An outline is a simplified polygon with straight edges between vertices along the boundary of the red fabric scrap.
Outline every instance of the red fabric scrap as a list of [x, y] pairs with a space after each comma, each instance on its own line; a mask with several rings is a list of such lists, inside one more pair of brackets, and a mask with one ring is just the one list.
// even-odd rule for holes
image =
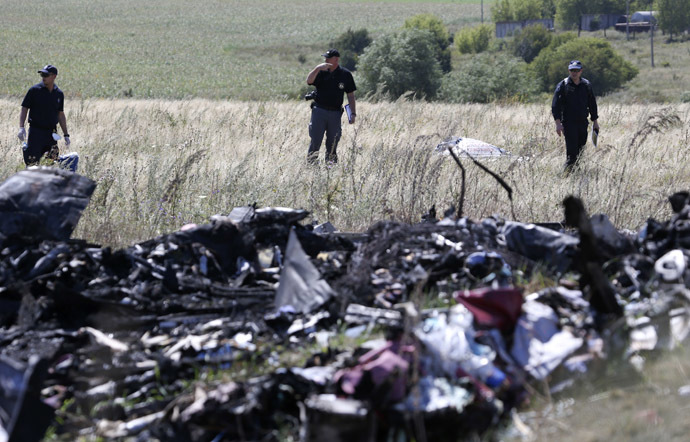
[[523, 298], [521, 290], [514, 288], [500, 288], [496, 289], [488, 287], [467, 291], [468, 290], [454, 292], [454, 297], [456, 301], [464, 305], [474, 315], [475, 321], [479, 326], [489, 328], [498, 328], [501, 332], [506, 333], [511, 332], [515, 327], [518, 319], [521, 313]]

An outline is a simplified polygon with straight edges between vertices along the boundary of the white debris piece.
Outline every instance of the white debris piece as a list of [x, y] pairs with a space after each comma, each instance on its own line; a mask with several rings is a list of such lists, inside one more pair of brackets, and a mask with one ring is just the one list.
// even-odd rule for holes
[[507, 151], [499, 147], [490, 144], [483, 141], [470, 138], [460, 137], [451, 137], [436, 146], [435, 151], [440, 154], [448, 155], [448, 147], [451, 147], [456, 155], [469, 155], [476, 158], [506, 156], [512, 155]]

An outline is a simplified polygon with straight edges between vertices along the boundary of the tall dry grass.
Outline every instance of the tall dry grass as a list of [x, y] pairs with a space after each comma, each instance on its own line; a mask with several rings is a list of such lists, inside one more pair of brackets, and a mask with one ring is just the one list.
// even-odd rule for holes
[[[67, 102], [66, 112], [73, 143], [70, 149], [81, 154], [80, 173], [99, 183], [74, 236], [105, 245], [124, 246], [176, 229], [188, 222], [204, 223], [215, 213], [227, 213], [235, 206], [250, 204], [303, 208], [311, 211], [313, 223], [329, 221], [343, 231], [361, 231], [380, 218], [415, 223], [433, 203], [440, 211], [457, 203], [460, 193], [460, 170], [450, 157], [433, 154], [434, 147], [448, 136], [463, 136], [482, 140], [509, 150], [515, 156], [483, 163], [504, 178], [514, 189], [513, 207], [504, 190], [490, 177], [466, 159], [462, 161], [467, 171], [464, 213], [474, 220], [495, 214], [525, 222], [561, 221], [561, 202], [569, 193], [582, 197], [590, 213], [607, 213], [619, 228], [637, 229], [648, 217], [666, 218], [669, 214], [666, 196], [687, 186], [690, 176], [687, 166], [690, 155], [690, 105], [600, 105], [601, 136], [598, 149], [588, 145], [579, 171], [568, 176], [561, 174], [565, 156], [564, 140], [556, 135], [547, 105], [448, 105], [403, 101], [392, 103], [359, 103], [357, 124], [344, 126], [339, 149], [340, 163], [334, 167], [309, 167], [306, 162], [309, 110], [305, 102], [226, 102], [195, 99], [187, 101], [88, 100]], [[0, 99], [0, 180], [23, 168], [20, 145], [15, 136], [20, 103]]]

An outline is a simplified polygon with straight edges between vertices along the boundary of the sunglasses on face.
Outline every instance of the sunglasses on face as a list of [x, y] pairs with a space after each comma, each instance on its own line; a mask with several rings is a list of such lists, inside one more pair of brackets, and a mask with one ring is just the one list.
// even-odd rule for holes
[[580, 69], [571, 69], [568, 71], [573, 72], [580, 72]]
[[44, 78], [48, 77], [52, 74], [44, 73], [40, 73], [40, 76]]

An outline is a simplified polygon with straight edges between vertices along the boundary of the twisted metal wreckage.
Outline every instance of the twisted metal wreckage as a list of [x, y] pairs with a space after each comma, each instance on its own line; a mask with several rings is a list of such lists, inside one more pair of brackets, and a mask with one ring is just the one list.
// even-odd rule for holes
[[[432, 212], [418, 225], [379, 221], [362, 235], [339, 233], [329, 224], [313, 227], [300, 224], [309, 214], [298, 209], [242, 207], [212, 218], [208, 224], [187, 226], [178, 231], [116, 251], [70, 237], [96, 185], [91, 180], [65, 170], [32, 167], [11, 177], [0, 186], [0, 440], [38, 440], [49, 432], [68, 439], [85, 435], [142, 440], [276, 440], [286, 432], [307, 440], [379, 440], [392, 435], [420, 440], [454, 440], [467, 434], [481, 434], [501, 423], [529, 396], [529, 387], [547, 379], [553, 392], [599, 370], [613, 357], [637, 363], [648, 352], [675, 346], [688, 335], [689, 303], [687, 259], [690, 248], [690, 194], [672, 194], [673, 217], [664, 223], [650, 219], [639, 232], [619, 232], [604, 215], [587, 216], [579, 199], [569, 197], [564, 203], [567, 226], [527, 224], [488, 217], [478, 222], [450, 216], [438, 221]], [[527, 279], [537, 269], [560, 283], [535, 293], [525, 293], [515, 284], [517, 274]], [[226, 379], [201, 373], [222, 373], [249, 362], [263, 367], [267, 374]], [[383, 339], [369, 341], [356, 348], [341, 348], [333, 336], [366, 336], [370, 330], [382, 330]], [[280, 362], [283, 352], [311, 351], [306, 362], [291, 367]], [[447, 307], [422, 309], [423, 298]]]

